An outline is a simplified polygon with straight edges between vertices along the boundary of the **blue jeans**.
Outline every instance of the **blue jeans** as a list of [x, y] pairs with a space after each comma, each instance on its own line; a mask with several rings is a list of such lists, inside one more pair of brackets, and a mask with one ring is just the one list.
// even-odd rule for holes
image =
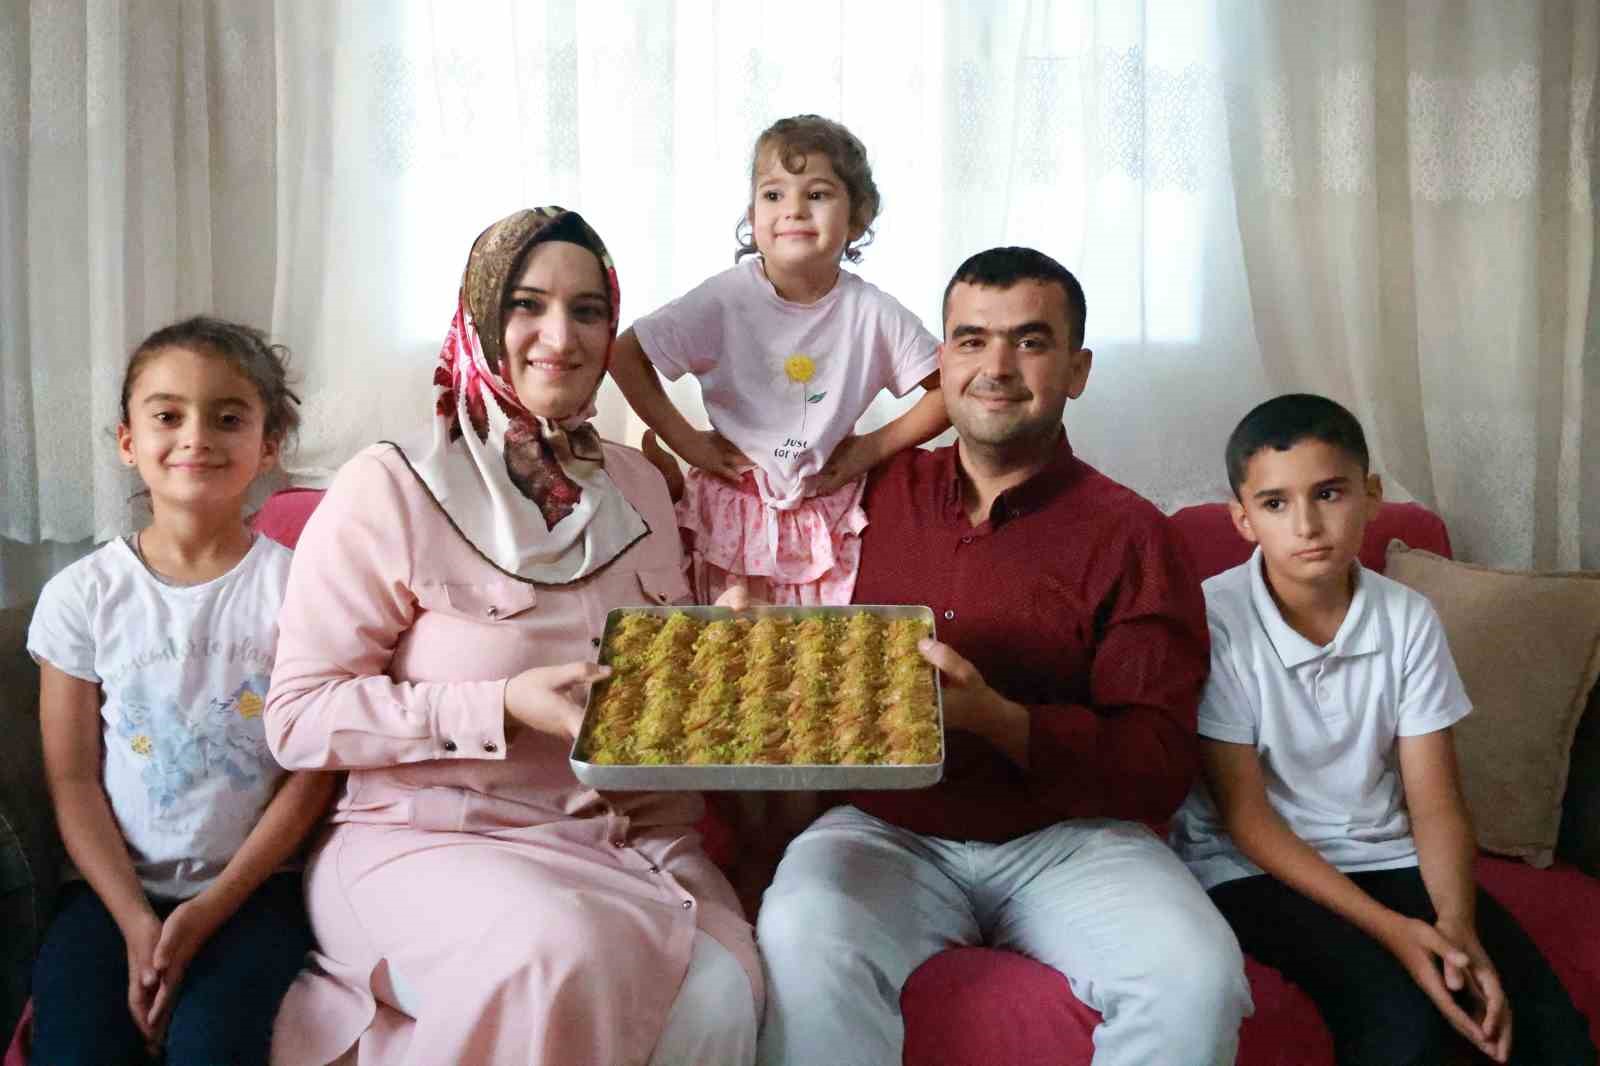
[[[299, 873], [271, 876], [195, 955], [187, 970], [167, 1029], [166, 1066], [266, 1065], [276, 1008], [313, 945], [304, 907]], [[142, 1039], [127, 1007], [128, 980], [126, 950], [121, 932], [97, 894], [81, 881], [63, 886], [60, 905], [34, 968], [35, 1023], [31, 1061], [42, 1066], [118, 1066], [148, 1062]], [[175, 901], [151, 900], [158, 916], [163, 918], [178, 905]]]

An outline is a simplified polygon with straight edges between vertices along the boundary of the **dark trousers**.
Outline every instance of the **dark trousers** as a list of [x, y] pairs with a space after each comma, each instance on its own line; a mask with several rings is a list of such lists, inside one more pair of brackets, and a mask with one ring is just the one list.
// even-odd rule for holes
[[[312, 941], [304, 907], [299, 873], [272, 875], [198, 951], [187, 969], [169, 1020], [165, 1058], [166, 1066], [239, 1066], [267, 1063], [273, 1020], [281, 998], [301, 968]], [[128, 976], [126, 950], [122, 934], [97, 894], [81, 881], [63, 886], [60, 905], [35, 965], [33, 985], [35, 1008], [34, 1039], [30, 1061], [36, 1066], [120, 1066], [147, 1063], [144, 1044], [127, 1007]], [[157, 916], [164, 918], [177, 903], [152, 900]]]
[[[1266, 874], [1227, 882], [1212, 889], [1210, 896], [1236, 932], [1243, 950], [1302, 988], [1316, 1004], [1332, 1034], [1340, 1066], [1427, 1066], [1452, 1061], [1457, 1039], [1453, 1029], [1392, 954], [1346, 920]], [[1504, 908], [1479, 888], [1477, 895], [1477, 934], [1498, 973], [1512, 1009], [1513, 1035], [1510, 1062], [1522, 1066], [1591, 1066], [1597, 1061], [1587, 1024], [1533, 942]], [[1437, 918], [1418, 867], [1351, 874], [1351, 879], [1376, 900], [1398, 913], [1432, 923]]]

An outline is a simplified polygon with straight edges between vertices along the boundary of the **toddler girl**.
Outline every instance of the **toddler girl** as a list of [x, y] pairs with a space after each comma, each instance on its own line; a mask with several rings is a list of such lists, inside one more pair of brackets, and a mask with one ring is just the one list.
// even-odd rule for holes
[[[698, 602], [709, 603], [734, 584], [771, 603], [848, 604], [859, 560], [859, 533], [867, 521], [860, 505], [866, 472], [889, 455], [934, 437], [949, 424], [938, 388], [938, 341], [894, 298], [839, 267], [841, 257], [857, 262], [879, 209], [879, 197], [861, 142], [839, 123], [811, 114], [780, 120], [759, 136], [752, 156], [751, 193], [735, 265], [636, 323], [617, 340], [611, 373], [636, 412], [691, 468], [676, 515], [689, 540]], [[919, 383], [928, 392], [901, 417], [870, 434], [851, 436], [853, 425], [882, 388], [902, 397]], [[674, 380], [687, 372], [697, 377], [713, 430], [698, 431], [672, 406], [654, 370]]]
[[202, 316], [158, 330], [133, 351], [122, 384], [118, 453], [148, 487], [153, 521], [135, 535], [112, 541], [51, 579], [32, 619], [27, 648], [42, 668], [40, 708], [47, 779], [72, 868], [34, 970], [34, 1062], [102, 1066], [143, 1061], [163, 1044], [168, 1065], [266, 1063], [274, 1013], [310, 945], [298, 874], [284, 869], [331, 795], [331, 776], [282, 773], [266, 747], [261, 714], [276, 643], [276, 619], [289, 570], [289, 551], [252, 533], [241, 516], [246, 494], [257, 475], [273, 465], [298, 419], [280, 355], [257, 330]]

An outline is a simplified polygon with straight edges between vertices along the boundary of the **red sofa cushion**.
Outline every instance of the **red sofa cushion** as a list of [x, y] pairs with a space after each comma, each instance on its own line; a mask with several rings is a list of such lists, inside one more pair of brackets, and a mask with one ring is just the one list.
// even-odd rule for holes
[[[1201, 579], [1208, 578], [1246, 561], [1254, 547], [1234, 530], [1227, 503], [1208, 503], [1183, 508], [1169, 516], [1189, 551]], [[1409, 546], [1451, 557], [1450, 541], [1443, 520], [1419, 504], [1387, 502], [1380, 506], [1379, 514], [1366, 528], [1359, 556], [1363, 566], [1380, 573], [1384, 571], [1387, 545], [1391, 539], [1400, 539]]]

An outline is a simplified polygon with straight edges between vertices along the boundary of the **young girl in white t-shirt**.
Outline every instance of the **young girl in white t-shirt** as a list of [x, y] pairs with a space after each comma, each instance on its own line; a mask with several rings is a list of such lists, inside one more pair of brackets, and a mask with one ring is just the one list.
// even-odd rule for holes
[[274, 1013], [311, 944], [297, 872], [285, 869], [332, 794], [328, 775], [284, 774], [268, 751], [260, 718], [276, 645], [276, 620], [289, 569], [289, 551], [249, 530], [242, 515], [246, 494], [257, 475], [271, 467], [298, 420], [280, 352], [255, 329], [201, 316], [156, 331], [132, 353], [122, 385], [118, 454], [148, 487], [153, 521], [136, 534], [110, 542], [50, 580], [32, 619], [27, 647], [42, 669], [40, 709], [47, 780], [72, 868], [35, 967], [33, 1061], [55, 1064], [129, 1064], [163, 1052], [167, 1065], [266, 1063]]
[[[736, 265], [636, 323], [616, 341], [610, 370], [632, 408], [691, 467], [676, 514], [687, 534], [699, 601], [710, 603], [730, 585], [743, 585], [757, 598], [785, 604], [848, 604], [859, 561], [859, 533], [867, 521], [860, 505], [867, 470], [903, 448], [921, 444], [949, 426], [938, 384], [938, 342], [906, 307], [840, 266], [841, 257], [857, 262], [879, 210], [879, 196], [862, 143], [841, 124], [810, 114], [777, 121], [758, 137], [751, 162], [751, 200], [741, 227]], [[901, 397], [920, 383], [927, 393], [902, 416], [870, 434], [851, 436], [855, 423], [883, 388]], [[713, 429], [698, 431], [673, 407], [654, 371], [674, 380], [687, 372], [697, 378]]]

